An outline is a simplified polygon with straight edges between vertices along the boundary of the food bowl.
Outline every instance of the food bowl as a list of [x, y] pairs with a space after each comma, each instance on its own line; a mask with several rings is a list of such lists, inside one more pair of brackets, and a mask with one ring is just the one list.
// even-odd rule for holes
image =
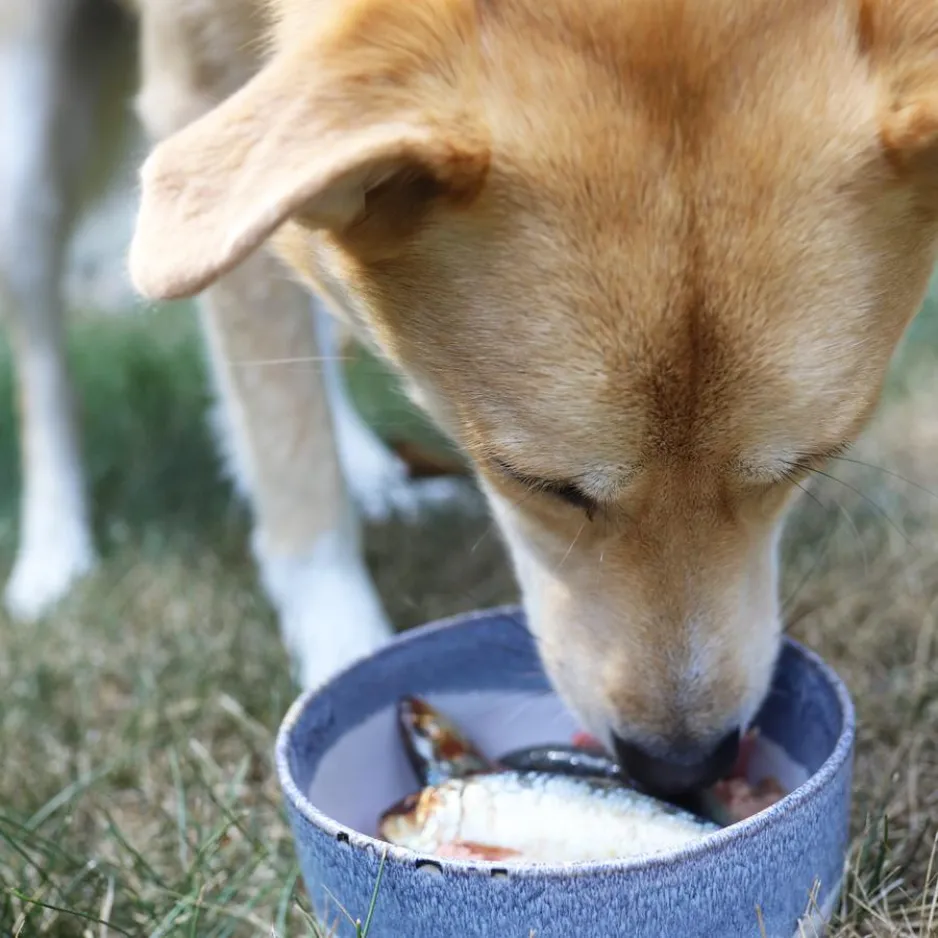
[[847, 846], [855, 717], [847, 689], [821, 659], [790, 640], [784, 643], [771, 692], [757, 720], [762, 742], [750, 772], [777, 775], [790, 793], [774, 806], [680, 851], [634, 860], [541, 866], [443, 859], [388, 845], [374, 837], [379, 814], [418, 787], [396, 728], [396, 706], [402, 696], [419, 695], [450, 715], [493, 757], [522, 746], [568, 741], [580, 727], [550, 689], [520, 610], [504, 609], [471, 614], [412, 631], [297, 702], [286, 716], [277, 741], [277, 764], [305, 883], [317, 916], [339, 938], [354, 938], [354, 920], [369, 921], [368, 938], [562, 938], [622, 936], [626, 938], [784, 938], [820, 934], [839, 897]]

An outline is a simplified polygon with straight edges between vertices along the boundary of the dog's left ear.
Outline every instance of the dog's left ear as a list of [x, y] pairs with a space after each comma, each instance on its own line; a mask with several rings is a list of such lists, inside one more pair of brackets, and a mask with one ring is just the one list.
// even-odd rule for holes
[[900, 165], [909, 167], [920, 166], [938, 173], [938, 2], [934, 0], [858, 0], [860, 41], [882, 85], [885, 98], [881, 132], [883, 143], [892, 158]]
[[[280, 53], [256, 78], [220, 106], [156, 148], [141, 172], [142, 198], [130, 258], [130, 275], [138, 292], [153, 299], [191, 296], [237, 265], [292, 216], [308, 227], [354, 238], [366, 216], [371, 237], [390, 237], [400, 229], [401, 212], [419, 218], [433, 200], [470, 198], [480, 187], [489, 164], [485, 136], [470, 110], [461, 85], [471, 72], [473, 0], [355, 0], [344, 15], [304, 46]], [[377, 189], [405, 193], [398, 199], [369, 198]]]

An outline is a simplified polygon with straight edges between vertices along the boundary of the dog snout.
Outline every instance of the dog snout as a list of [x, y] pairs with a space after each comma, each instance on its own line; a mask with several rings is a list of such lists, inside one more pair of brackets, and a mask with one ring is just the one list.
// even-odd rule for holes
[[626, 740], [614, 735], [613, 740], [616, 753], [623, 767], [634, 782], [649, 792], [666, 796], [677, 796], [707, 787], [728, 774], [738, 759], [741, 737], [740, 729], [734, 729], [713, 745], [702, 745], [684, 742], [653, 747]]

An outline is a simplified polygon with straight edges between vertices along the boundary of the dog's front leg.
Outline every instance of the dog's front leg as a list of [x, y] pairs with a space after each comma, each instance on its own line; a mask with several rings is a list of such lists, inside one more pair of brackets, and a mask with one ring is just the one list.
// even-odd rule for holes
[[30, 620], [46, 611], [95, 563], [74, 410], [74, 396], [66, 359], [61, 277], [74, 191], [83, 155], [82, 125], [91, 113], [93, 75], [69, 59], [69, 39], [78, 10], [68, 3], [2, 4], [0, 30], [0, 109], [4, 144], [0, 167], [0, 296], [9, 326], [16, 373], [23, 483], [17, 556], [4, 598], [13, 617]]
[[[360, 522], [341, 472], [309, 292], [296, 284], [274, 258], [261, 250], [214, 286], [201, 297], [202, 319], [219, 397], [218, 415], [235, 479], [251, 500], [255, 517], [254, 544], [263, 582], [279, 613], [281, 628], [304, 686], [314, 686], [354, 659], [386, 641], [391, 632], [362, 554]], [[175, 132], [246, 82], [258, 67], [258, 11], [254, 0], [215, 0], [189, 5], [169, 0], [137, 0], [141, 15], [142, 86], [136, 107], [151, 138], [157, 141]]]
[[308, 292], [291, 282], [276, 260], [261, 252], [209, 290], [202, 300], [203, 320], [221, 400], [219, 414], [235, 479], [252, 498], [256, 518], [255, 549], [265, 587], [278, 609], [286, 643], [295, 656], [302, 685], [312, 687], [355, 658], [381, 645], [391, 633], [362, 555], [360, 523], [341, 470]]

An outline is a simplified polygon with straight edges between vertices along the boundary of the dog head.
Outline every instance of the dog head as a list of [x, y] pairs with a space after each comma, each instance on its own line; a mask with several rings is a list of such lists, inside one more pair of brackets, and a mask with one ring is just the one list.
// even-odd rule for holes
[[938, 232], [938, 10], [930, 0], [716, 0], [595, 0], [350, 0], [313, 4], [280, 2], [273, 58], [255, 80], [213, 112], [157, 148], [143, 170], [143, 201], [131, 260], [139, 290], [153, 297], [188, 295], [206, 286], [270, 237], [291, 267], [364, 328], [407, 378], [419, 399], [471, 456], [513, 555], [533, 628], [553, 681], [593, 732], [616, 744], [637, 775], [671, 789], [701, 783], [720, 769], [766, 693], [781, 639], [775, 551], [781, 519], [807, 477], [857, 435], [876, 403], [890, 356], [927, 288]]

